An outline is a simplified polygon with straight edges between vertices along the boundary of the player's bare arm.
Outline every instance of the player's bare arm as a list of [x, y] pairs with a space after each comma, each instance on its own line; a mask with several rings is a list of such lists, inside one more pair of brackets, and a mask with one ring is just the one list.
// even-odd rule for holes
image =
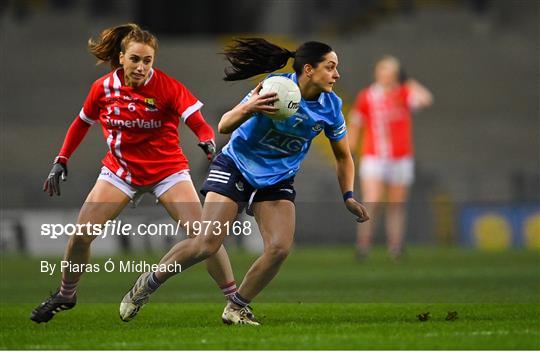
[[332, 141], [331, 144], [334, 155], [336, 160], [337, 176], [341, 191], [342, 192], [347, 209], [352, 213], [357, 216], [357, 221], [362, 223], [370, 219], [366, 209], [362, 204], [355, 200], [352, 194], [354, 183], [354, 163], [349, 148], [348, 138], [346, 136], [338, 141]]
[[262, 88], [262, 82], [260, 82], [253, 91], [247, 102], [239, 104], [223, 115], [218, 125], [218, 132], [224, 134], [230, 134], [239, 126], [246, 121], [256, 113], [272, 113], [279, 110], [270, 104], [277, 100], [276, 93], [259, 94]]

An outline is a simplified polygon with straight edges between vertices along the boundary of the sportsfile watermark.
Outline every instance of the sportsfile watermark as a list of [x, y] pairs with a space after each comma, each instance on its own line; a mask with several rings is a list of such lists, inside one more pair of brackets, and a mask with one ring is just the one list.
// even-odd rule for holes
[[177, 236], [184, 233], [189, 237], [203, 235], [248, 236], [252, 234], [252, 223], [249, 221], [235, 221], [231, 222], [209, 221], [179, 221], [175, 224], [171, 223], [166, 224], [164, 223], [139, 224], [135, 225], [118, 220], [109, 220], [103, 224], [93, 224], [89, 222], [81, 224], [41, 224], [41, 235], [52, 239], [56, 239], [62, 236], [91, 235], [96, 237], [105, 238], [109, 236]]

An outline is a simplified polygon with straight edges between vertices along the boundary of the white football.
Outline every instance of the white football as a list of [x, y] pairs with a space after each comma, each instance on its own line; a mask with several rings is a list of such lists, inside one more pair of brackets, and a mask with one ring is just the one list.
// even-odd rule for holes
[[262, 88], [259, 94], [264, 94], [272, 92], [277, 93], [278, 100], [271, 104], [279, 110], [272, 114], [267, 114], [266, 116], [279, 121], [284, 120], [295, 114], [300, 105], [301, 95], [299, 87], [293, 80], [283, 76], [273, 76], [264, 80]]

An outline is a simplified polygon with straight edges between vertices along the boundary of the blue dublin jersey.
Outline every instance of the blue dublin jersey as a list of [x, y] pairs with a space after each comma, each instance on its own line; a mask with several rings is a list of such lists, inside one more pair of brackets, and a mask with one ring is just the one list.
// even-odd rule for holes
[[[223, 148], [222, 152], [232, 159], [242, 174], [252, 186], [258, 189], [273, 185], [296, 175], [310, 147], [312, 141], [320, 132], [324, 130], [326, 137], [332, 141], [340, 141], [347, 133], [344, 117], [342, 113], [342, 100], [334, 93], [322, 92], [317, 100], [309, 101], [301, 99], [300, 106], [297, 112], [286, 120], [280, 121], [274, 120], [260, 113], [255, 114], [233, 132], [230, 141]], [[278, 74], [287, 77], [297, 82], [296, 73]], [[241, 102], [246, 102], [252, 94], [250, 93]]]

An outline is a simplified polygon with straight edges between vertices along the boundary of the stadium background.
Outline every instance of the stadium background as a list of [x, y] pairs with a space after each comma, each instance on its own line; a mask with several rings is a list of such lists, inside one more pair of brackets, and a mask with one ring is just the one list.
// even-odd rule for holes
[[[221, 80], [225, 60], [218, 54], [233, 36], [262, 35], [291, 49], [306, 40], [315, 39], [330, 43], [339, 54], [341, 79], [335, 90], [344, 100], [346, 114], [358, 90], [371, 82], [373, 62], [385, 53], [398, 56], [409, 74], [424, 83], [433, 91], [436, 101], [433, 107], [414, 116], [416, 179], [408, 205], [409, 213], [407, 236], [410, 243], [450, 245], [456, 243], [497, 249], [518, 246], [540, 247], [540, 215], [538, 205], [540, 189], [538, 98], [538, 1], [528, 1], [321, 1], [198, 1], [193, 3], [156, 1], [149, 7], [145, 1], [21, 1], [7, 1], [1, 9], [2, 57], [0, 106], [2, 110], [2, 251], [42, 252], [45, 245], [54, 253], [61, 246], [55, 241], [36, 240], [36, 232], [42, 222], [73, 222], [77, 210], [96, 178], [106, 147], [99, 128], [93, 128], [70, 162], [69, 182], [62, 184], [62, 197], [51, 199], [41, 192], [42, 182], [73, 118], [79, 110], [91, 83], [106, 72], [107, 66], [94, 66], [95, 60], [87, 53], [86, 40], [106, 27], [134, 20], [157, 34], [161, 44], [156, 65], [183, 82], [205, 103], [203, 114], [214, 127], [222, 113], [238, 102], [253, 85], [254, 81], [227, 83]], [[297, 244], [353, 243], [354, 226], [341, 204], [328, 142], [319, 137], [297, 178], [298, 221]], [[194, 182], [198, 187], [205, 176], [206, 164], [190, 131], [181, 126], [182, 146], [190, 160]], [[137, 211], [126, 210], [123, 216], [150, 221], [163, 212], [147, 198]], [[227, 136], [218, 136], [218, 145], [226, 144]], [[111, 249], [110, 244], [95, 244], [98, 254], [101, 247]]]
[[[539, 33], [540, 3], [536, 1], [472, 0], [261, 1], [239, 0], [209, 1], [8, 0], [0, 3], [1, 218], [0, 229], [0, 347], [11, 349], [181, 349], [274, 349], [404, 349], [473, 349], [540, 348], [540, 210]], [[297, 178], [297, 245], [274, 281], [258, 296], [253, 308], [265, 324], [258, 331], [226, 327], [218, 320], [224, 300], [201, 264], [164, 285], [136, 320], [126, 325], [117, 318], [117, 303], [138, 273], [86, 273], [81, 282], [77, 309], [61, 314], [48, 324], [34, 325], [28, 319], [29, 312], [59, 283], [59, 274], [40, 273], [40, 260], [59, 261], [66, 238], [52, 240], [39, 235], [41, 223], [74, 223], [80, 206], [96, 178], [106, 147], [99, 127], [94, 126], [69, 163], [69, 181], [62, 184], [62, 197], [50, 198], [40, 190], [68, 127], [80, 109], [91, 83], [109, 69], [98, 65], [86, 50], [86, 40], [103, 28], [134, 20], [157, 34], [160, 44], [156, 65], [184, 83], [204, 103], [203, 114], [214, 127], [222, 113], [238, 102], [256, 81], [229, 83], [221, 81], [225, 60], [218, 54], [233, 36], [259, 35], [292, 49], [307, 39], [328, 42], [339, 53], [341, 78], [335, 90], [344, 99], [346, 115], [357, 91], [371, 82], [374, 61], [386, 53], [400, 57], [408, 73], [430, 88], [436, 97], [434, 106], [414, 116], [416, 179], [408, 205], [407, 254], [402, 262], [393, 263], [383, 250], [384, 234], [379, 228], [378, 247], [367, 261], [359, 264], [354, 257], [355, 222], [342, 205], [328, 142], [322, 136], [316, 140]], [[101, 239], [94, 241], [92, 262], [103, 264], [107, 259], [156, 261], [177, 238], [139, 236]], [[242, 277], [260, 249], [255, 235], [227, 241], [237, 280]], [[120, 218], [127, 223], [168, 223], [166, 212], [147, 196], [137, 209], [126, 208]], [[182, 146], [190, 160], [194, 184], [200, 186], [208, 167], [192, 133], [181, 125]], [[419, 322], [415, 315], [429, 311], [433, 316], [428, 323]], [[459, 319], [450, 323], [444, 319], [448, 311], [457, 311]], [[218, 136], [218, 145], [225, 144], [227, 136]]]

